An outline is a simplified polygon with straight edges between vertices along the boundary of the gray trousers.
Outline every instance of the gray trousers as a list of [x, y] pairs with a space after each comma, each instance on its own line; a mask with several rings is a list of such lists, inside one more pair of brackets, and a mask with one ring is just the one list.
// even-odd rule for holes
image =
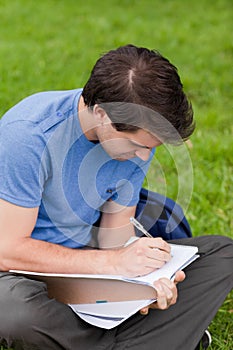
[[229, 238], [218, 236], [205, 236], [171, 241], [179, 243], [198, 246], [201, 257], [185, 269], [186, 275], [186, 280], [178, 285], [179, 295], [177, 303], [166, 310], [150, 310], [148, 315], [142, 316], [139, 312], [111, 331], [95, 327], [86, 323], [77, 316], [68, 306], [47, 297], [46, 284], [9, 273], [0, 272], [0, 339], [16, 349], [65, 350], [139, 350], [143, 349], [152, 350], [193, 350], [233, 286], [233, 241]]

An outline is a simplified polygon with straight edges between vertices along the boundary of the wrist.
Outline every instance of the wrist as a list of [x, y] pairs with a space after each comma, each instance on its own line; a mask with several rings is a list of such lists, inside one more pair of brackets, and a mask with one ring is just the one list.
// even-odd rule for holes
[[104, 274], [115, 275], [120, 274], [119, 271], [119, 263], [120, 265], [119, 256], [119, 251], [120, 249], [113, 250], [109, 250], [105, 249], [107, 250], [98, 250], [94, 252], [93, 260], [91, 259], [93, 266], [92, 273], [97, 274]]
[[109, 274], [114, 275], [121, 275], [122, 273], [121, 268], [121, 264], [119, 256], [120, 256], [120, 250], [121, 250], [120, 248], [113, 251], [110, 251], [108, 263]]

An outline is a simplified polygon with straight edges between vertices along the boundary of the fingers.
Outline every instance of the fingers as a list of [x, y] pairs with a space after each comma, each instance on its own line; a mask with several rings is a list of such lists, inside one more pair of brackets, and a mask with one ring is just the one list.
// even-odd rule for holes
[[177, 283], [182, 282], [185, 278], [185, 273], [182, 271], [178, 271], [175, 276], [175, 278], [174, 282], [166, 278], [162, 278], [157, 281], [154, 282], [154, 286], [157, 292], [157, 297], [156, 302], [140, 310], [141, 315], [147, 315], [149, 311], [150, 308], [155, 309], [162, 309], [162, 310], [166, 309], [172, 305], [173, 305], [177, 302], [178, 292], [176, 286]]
[[153, 260], [157, 260], [158, 262], [162, 262], [161, 266], [165, 263], [169, 261], [171, 258], [171, 254], [163, 250], [161, 250], [157, 248], [152, 248], [154, 249], [148, 248], [146, 252], [147, 259], [148, 258], [149, 258]]
[[174, 283], [176, 284], [183, 281], [185, 278], [186, 277], [184, 271], [177, 271], [175, 275]]
[[149, 307], [150, 306], [146, 307], [140, 310], [140, 314], [143, 315], [147, 315], [149, 311]]
[[176, 284], [183, 281], [185, 278], [185, 273], [182, 271], [178, 271], [176, 274], [174, 282], [166, 278], [162, 278], [157, 281], [154, 282], [154, 286], [157, 292], [157, 301], [155, 305], [153, 306], [156, 308], [162, 309], [166, 309], [170, 306], [176, 303], [178, 295]]
[[149, 307], [153, 308], [160, 309], [164, 310], [173, 305], [176, 303], [178, 295], [176, 284], [170, 280], [166, 278], [162, 278], [157, 281], [154, 282], [154, 288], [156, 289], [157, 295], [156, 303], [153, 304]]
[[160, 238], [142, 238], [136, 242], [135, 243], [136, 254], [137, 256], [141, 256], [145, 258], [146, 266], [148, 267], [155, 268], [159, 268], [162, 266], [171, 259], [171, 250], [170, 245]]
[[142, 238], [143, 240], [147, 242], [149, 247], [152, 248], [156, 248], [162, 251], [164, 251], [170, 254], [171, 250], [171, 248], [169, 244], [161, 238], [152, 238], [154, 239], [148, 238]]
[[170, 261], [171, 257], [171, 249], [169, 244], [160, 238], [151, 238], [143, 237], [117, 251], [119, 263], [118, 265], [120, 270], [118, 274], [122, 274], [126, 276], [133, 277], [145, 275], [162, 267], [166, 262]]
[[155, 239], [148, 238], [142, 238], [140, 242], [138, 242], [138, 246], [140, 247], [140, 243], [144, 248], [144, 253], [147, 260], [146, 266], [152, 268], [153, 271], [153, 269], [157, 269], [161, 267], [167, 262], [171, 259], [171, 250], [170, 245], [160, 238], [153, 238]]
[[156, 308], [158, 308], [164, 310], [168, 308], [171, 305], [175, 304], [175, 303], [177, 299], [177, 289], [175, 284], [169, 280], [167, 279], [159, 279], [161, 280], [155, 282], [154, 285], [157, 292], [157, 299]]
[[176, 303], [178, 294], [177, 295], [177, 291], [176, 284], [175, 283], [166, 278], [161, 278], [161, 279], [155, 282], [154, 283], [154, 289], [155, 287], [157, 293], [157, 297], [156, 302], [140, 310], [141, 315], [147, 315], [149, 311], [150, 308], [155, 309], [159, 309], [164, 310]]

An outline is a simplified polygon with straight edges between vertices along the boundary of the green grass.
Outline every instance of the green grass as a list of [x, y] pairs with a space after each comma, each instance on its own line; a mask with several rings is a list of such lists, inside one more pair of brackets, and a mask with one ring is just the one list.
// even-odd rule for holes
[[[25, 96], [43, 90], [70, 89], [83, 86], [90, 72], [92, 66], [100, 54], [118, 46], [129, 43], [157, 49], [178, 67], [185, 88], [192, 101], [196, 118], [197, 129], [188, 145], [185, 159], [177, 149], [175, 155], [165, 147], [159, 148], [147, 179], [148, 187], [164, 193], [180, 202], [184, 207], [193, 230], [193, 235], [214, 234], [226, 235], [233, 238], [233, 218], [232, 214], [233, 204], [233, 164], [232, 151], [233, 147], [232, 96], [232, 0], [205, 0], [199, 1], [185, 0], [107, 0], [97, 2], [93, 0], [82, 1], [72, 0], [43, 0], [39, 2], [32, 0], [0, 0], [0, 54], [1, 58], [0, 75], [0, 115]], [[216, 316], [210, 327], [213, 337], [212, 350], [229, 350], [233, 348], [232, 327], [233, 294], [230, 294], [225, 303]]]

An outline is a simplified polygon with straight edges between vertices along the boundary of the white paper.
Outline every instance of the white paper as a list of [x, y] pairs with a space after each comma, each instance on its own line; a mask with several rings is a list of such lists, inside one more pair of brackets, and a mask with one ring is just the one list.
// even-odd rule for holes
[[196, 254], [198, 250], [198, 248], [197, 247], [189, 246], [183, 246], [172, 244], [170, 244], [171, 248], [171, 253], [172, 257], [170, 261], [166, 263], [163, 267], [147, 275], [134, 278], [132, 279], [136, 282], [140, 282], [144, 284], [153, 285], [153, 282], [163, 277], [168, 277], [166, 278], [172, 279], [175, 273], [188, 265], [199, 257], [200, 256]]
[[76, 314], [81, 318], [87, 322], [98, 327], [109, 329], [113, 328], [117, 326], [128, 318], [130, 317], [141, 309], [156, 301], [153, 299], [151, 300], [138, 300], [134, 301], [112, 302], [92, 304], [71, 304], [69, 305]]
[[86, 322], [100, 328], [109, 329], [111, 329], [117, 326], [124, 321], [124, 319], [118, 320], [111, 319], [99, 318], [95, 317], [95, 316], [83, 314], [81, 313], [77, 313], [78, 316]]

